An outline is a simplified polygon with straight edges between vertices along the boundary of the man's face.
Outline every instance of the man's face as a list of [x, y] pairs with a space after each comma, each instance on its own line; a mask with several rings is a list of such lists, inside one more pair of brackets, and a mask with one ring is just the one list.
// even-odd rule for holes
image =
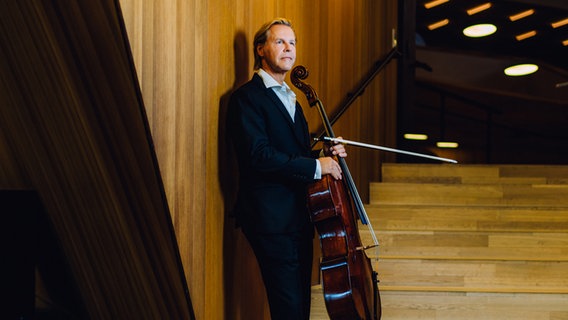
[[273, 75], [284, 75], [287, 71], [291, 70], [295, 62], [296, 56], [296, 40], [294, 32], [289, 26], [283, 25], [274, 25], [269, 30], [266, 43], [257, 47], [257, 52], [262, 58], [262, 66], [265, 71]]

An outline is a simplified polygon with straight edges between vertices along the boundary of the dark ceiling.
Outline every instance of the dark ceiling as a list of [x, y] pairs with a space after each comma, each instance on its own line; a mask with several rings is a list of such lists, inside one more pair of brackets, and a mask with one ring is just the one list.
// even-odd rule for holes
[[[428, 113], [439, 116], [441, 96], [419, 89], [416, 98], [422, 109], [410, 111], [416, 118], [413, 122], [415, 131], [439, 132], [442, 125], [446, 136], [453, 134], [453, 140], [464, 142], [460, 146], [466, 147], [468, 136], [484, 136], [485, 142], [473, 142], [484, 148], [491, 144], [493, 149], [508, 148], [513, 144], [533, 150], [549, 142], [552, 150], [542, 152], [557, 153], [554, 149], [568, 149], [568, 125], [568, 45], [563, 45], [561, 41], [568, 41], [568, 24], [554, 29], [550, 23], [568, 18], [568, 0], [528, 0], [506, 1], [472, 0], [450, 0], [430, 9], [425, 8], [424, 4], [432, 0], [416, 0], [416, 82], [418, 86], [435, 88], [441, 92], [447, 92], [447, 96], [458, 96], [468, 101], [476, 101], [472, 105], [479, 103], [486, 112], [476, 115], [474, 111], [468, 113], [465, 109], [475, 109], [445, 100], [443, 108], [456, 116], [443, 124], [433, 117], [428, 128]], [[487, 38], [469, 38], [463, 35], [463, 28], [479, 23], [493, 23], [498, 30]], [[506, 67], [521, 63], [535, 63], [540, 66], [538, 71], [528, 76], [512, 77], [506, 76], [503, 71]], [[510, 16], [530, 9], [535, 10], [532, 15], [518, 21], [510, 21]], [[467, 10], [489, 2], [490, 8], [473, 15], [468, 15]], [[448, 19], [448, 25], [429, 31], [427, 26], [443, 19]], [[536, 35], [521, 41], [516, 40], [517, 35], [536, 30]], [[481, 124], [477, 131], [470, 128], [464, 134], [465, 127], [473, 123]], [[507, 162], [523, 161], [512, 156], [499, 159]], [[460, 124], [462, 128], [454, 129], [450, 128], [451, 122]], [[493, 134], [489, 136], [481, 131], [487, 131], [491, 125]], [[500, 138], [495, 134], [500, 130], [504, 134]], [[535, 141], [531, 146], [526, 141]], [[491, 124], [486, 121], [491, 116]]]
[[[418, 0], [416, 12], [416, 30], [418, 35], [422, 37], [427, 46], [469, 51], [484, 55], [500, 55], [505, 57], [521, 59], [527, 61], [546, 62], [561, 68], [568, 70], [568, 45], [563, 45], [562, 41], [568, 41], [568, 25], [554, 28], [550, 24], [568, 18], [568, 1], [502, 1], [472, 0], [451, 0], [429, 9], [423, 5], [431, 0]], [[469, 26], [481, 23], [491, 23], [497, 26], [497, 31], [491, 36], [480, 38], [468, 38], [463, 35], [462, 30]], [[534, 14], [512, 22], [508, 17], [533, 9]], [[445, 26], [432, 30], [428, 30], [428, 25], [448, 18], [449, 23]], [[470, 16], [467, 11], [485, 4], [489, 4], [487, 9]], [[520, 41], [516, 40], [516, 36], [524, 34], [531, 31], [535, 31], [537, 35]]]
[[[519, 1], [455, 0], [450, 0], [438, 6], [428, 9], [424, 6], [431, 0], [417, 0], [416, 17], [417, 59], [433, 69], [427, 74], [418, 69], [417, 76], [435, 81], [449, 82], [453, 85], [516, 96], [548, 102], [568, 103], [568, 45], [563, 45], [562, 41], [568, 41], [568, 24], [557, 28], [551, 27], [551, 23], [568, 18], [568, 1], [563, 0]], [[481, 38], [470, 38], [463, 35], [463, 28], [479, 23], [491, 23], [497, 26], [497, 31], [492, 35]], [[540, 69], [534, 74], [523, 77], [508, 77], [503, 74], [504, 68], [519, 63], [537, 63]], [[510, 21], [509, 16], [529, 10], [533, 8], [534, 14], [516, 21]], [[474, 15], [468, 15], [467, 10], [487, 3], [491, 4], [489, 8]], [[447, 18], [449, 23], [445, 26], [432, 30], [428, 30], [428, 25]], [[516, 36], [535, 30], [537, 35], [521, 41], [516, 40]]]

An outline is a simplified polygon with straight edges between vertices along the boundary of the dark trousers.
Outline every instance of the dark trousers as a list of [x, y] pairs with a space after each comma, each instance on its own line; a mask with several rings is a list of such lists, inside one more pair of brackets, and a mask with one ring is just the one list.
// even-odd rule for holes
[[310, 312], [311, 292], [311, 278], [313, 247], [313, 231], [311, 227], [299, 232], [280, 234], [270, 234], [256, 233], [243, 230], [256, 256], [262, 275], [268, 298], [272, 320], [308, 320]]

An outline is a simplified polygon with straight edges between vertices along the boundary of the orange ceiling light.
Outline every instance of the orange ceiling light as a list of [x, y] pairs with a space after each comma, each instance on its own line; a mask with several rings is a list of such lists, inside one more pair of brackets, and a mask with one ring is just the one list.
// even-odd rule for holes
[[528, 32], [521, 34], [520, 34], [515, 37], [518, 40], [516, 41], [521, 41], [535, 36], [538, 33], [534, 30]]
[[551, 23], [551, 25], [553, 28], [557, 28], [568, 24], [568, 18], [561, 20]]
[[492, 3], [490, 2], [487, 3], [483, 4], [467, 10], [467, 14], [470, 15], [470, 16], [486, 10], [492, 7]]
[[563, 46], [568, 46], [568, 39], [567, 39], [563, 41], [562, 42]]
[[510, 16], [509, 15], [509, 20], [512, 21], [516, 21], [527, 17], [534, 14], [535, 12], [535, 10], [534, 9], [530, 9]]
[[428, 24], [428, 29], [431, 30], [433, 30], [444, 26], [449, 24], [449, 19], [444, 19], [437, 22], [433, 23], [429, 25]]
[[434, 1], [430, 1], [424, 4], [424, 6], [426, 9], [430, 9], [432, 8], [448, 2], [450, 1], [448, 0], [432, 0]]

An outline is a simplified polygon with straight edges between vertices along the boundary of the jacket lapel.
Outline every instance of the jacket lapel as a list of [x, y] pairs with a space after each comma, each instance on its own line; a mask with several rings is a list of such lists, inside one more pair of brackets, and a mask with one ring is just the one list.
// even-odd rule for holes
[[298, 138], [301, 144], [306, 146], [308, 150], [312, 147], [310, 146], [309, 133], [309, 128], [305, 117], [302, 109], [299, 103], [296, 103], [295, 122], [296, 131], [296, 135]]
[[307, 140], [309, 145], [308, 137], [304, 134], [308, 131], [307, 127], [307, 123], [300, 106], [297, 102], [296, 104], [295, 121], [292, 120], [288, 111], [282, 102], [271, 88], [266, 88], [259, 75], [255, 74], [252, 78], [257, 78], [256, 80], [258, 85], [262, 87], [264, 92], [271, 100], [281, 116], [283, 117], [294, 134], [297, 141], [303, 146], [305, 146]]

